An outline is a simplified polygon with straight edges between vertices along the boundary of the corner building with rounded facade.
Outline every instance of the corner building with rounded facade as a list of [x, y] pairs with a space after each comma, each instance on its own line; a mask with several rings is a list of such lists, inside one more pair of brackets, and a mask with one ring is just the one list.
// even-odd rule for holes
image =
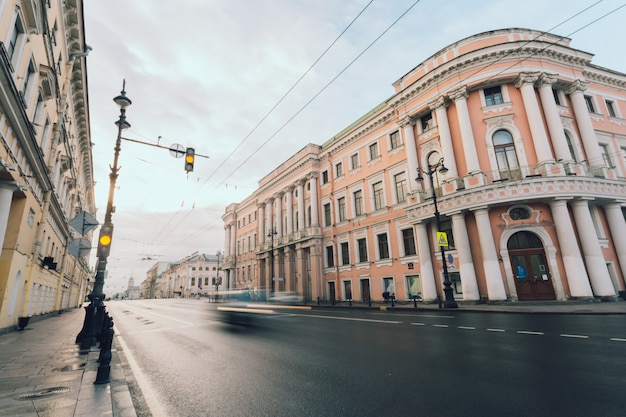
[[615, 300], [624, 295], [626, 267], [626, 74], [591, 64], [593, 54], [570, 48], [570, 39], [528, 29], [504, 29], [473, 35], [437, 52], [394, 83], [395, 94], [321, 146], [308, 145], [261, 180], [258, 189], [244, 201], [229, 205], [223, 218], [226, 232], [225, 285], [229, 288], [254, 287], [263, 295], [273, 291], [295, 291], [312, 301], [380, 301], [386, 291], [400, 302], [418, 296], [427, 303], [443, 297], [443, 267], [435, 217], [435, 199], [440, 216], [440, 231], [446, 232], [445, 259], [456, 301], [479, 302], [587, 299]]

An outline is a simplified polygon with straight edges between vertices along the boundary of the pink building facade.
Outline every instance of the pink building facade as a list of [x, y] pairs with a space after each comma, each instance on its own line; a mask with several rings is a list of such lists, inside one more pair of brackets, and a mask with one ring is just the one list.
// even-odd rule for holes
[[[456, 301], [481, 302], [588, 299], [616, 300], [625, 291], [626, 259], [626, 74], [592, 65], [592, 54], [571, 48], [570, 39], [527, 29], [504, 29], [475, 35], [440, 50], [394, 83], [395, 94], [321, 146], [309, 144], [261, 180], [258, 189], [245, 200], [228, 206], [223, 217], [226, 232], [225, 283], [228, 288], [255, 287], [261, 292], [294, 290], [309, 300], [338, 301], [380, 301], [387, 292], [401, 301], [417, 296], [426, 303], [443, 296], [444, 265], [439, 245], [444, 231], [445, 261]], [[434, 195], [440, 215], [439, 231], [436, 225]]]

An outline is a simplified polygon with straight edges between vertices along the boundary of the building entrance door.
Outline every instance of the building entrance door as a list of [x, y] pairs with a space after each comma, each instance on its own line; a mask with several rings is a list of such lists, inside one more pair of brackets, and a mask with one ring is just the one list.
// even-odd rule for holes
[[368, 279], [362, 279], [360, 283], [361, 284], [361, 288], [362, 302], [366, 302], [370, 301], [370, 284]]
[[515, 280], [515, 284], [519, 301], [548, 300], [555, 300], [556, 298], [542, 243], [537, 236], [529, 232], [518, 232], [509, 239], [508, 246], [511, 264]]

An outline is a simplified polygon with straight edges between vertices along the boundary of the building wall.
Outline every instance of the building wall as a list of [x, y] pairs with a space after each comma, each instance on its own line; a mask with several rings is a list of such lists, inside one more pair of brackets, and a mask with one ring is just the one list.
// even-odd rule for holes
[[[90, 273], [87, 256], [73, 256], [68, 249], [71, 242], [83, 236], [67, 223], [84, 210], [94, 217], [93, 170], [88, 109], [87, 81], [82, 1], [73, 2], [71, 7], [60, 1], [40, 2], [9, 1], [2, 2], [0, 13], [0, 182], [0, 240], [2, 247], [0, 258], [0, 329], [12, 329], [20, 316], [33, 316], [35, 320], [58, 310], [80, 306], [84, 298]], [[91, 242], [90, 232], [83, 237]]]
[[[428, 303], [444, 296], [445, 266], [455, 299], [471, 302], [597, 298], [612, 300], [625, 289], [626, 259], [626, 226], [623, 207], [626, 201], [626, 74], [592, 65], [590, 53], [572, 49], [568, 38], [526, 29], [504, 29], [471, 36], [445, 48], [424, 61], [394, 83], [396, 94], [322, 145], [308, 145], [259, 182], [259, 188], [244, 201], [228, 206], [223, 217], [226, 231], [226, 274], [235, 278], [243, 266], [254, 262], [259, 276], [229, 281], [236, 287], [253, 283], [263, 292], [295, 290], [310, 300], [381, 301], [384, 292], [406, 302], [416, 295]], [[240, 245], [256, 231], [260, 241], [252, 248]], [[256, 221], [243, 222], [256, 209]], [[270, 279], [273, 259], [275, 281]]]

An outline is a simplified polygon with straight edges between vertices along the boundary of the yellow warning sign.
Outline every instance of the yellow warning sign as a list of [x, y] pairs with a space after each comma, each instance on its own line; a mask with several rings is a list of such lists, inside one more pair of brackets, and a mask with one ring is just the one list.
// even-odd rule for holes
[[437, 236], [438, 246], [448, 246], [447, 232], [437, 232]]

